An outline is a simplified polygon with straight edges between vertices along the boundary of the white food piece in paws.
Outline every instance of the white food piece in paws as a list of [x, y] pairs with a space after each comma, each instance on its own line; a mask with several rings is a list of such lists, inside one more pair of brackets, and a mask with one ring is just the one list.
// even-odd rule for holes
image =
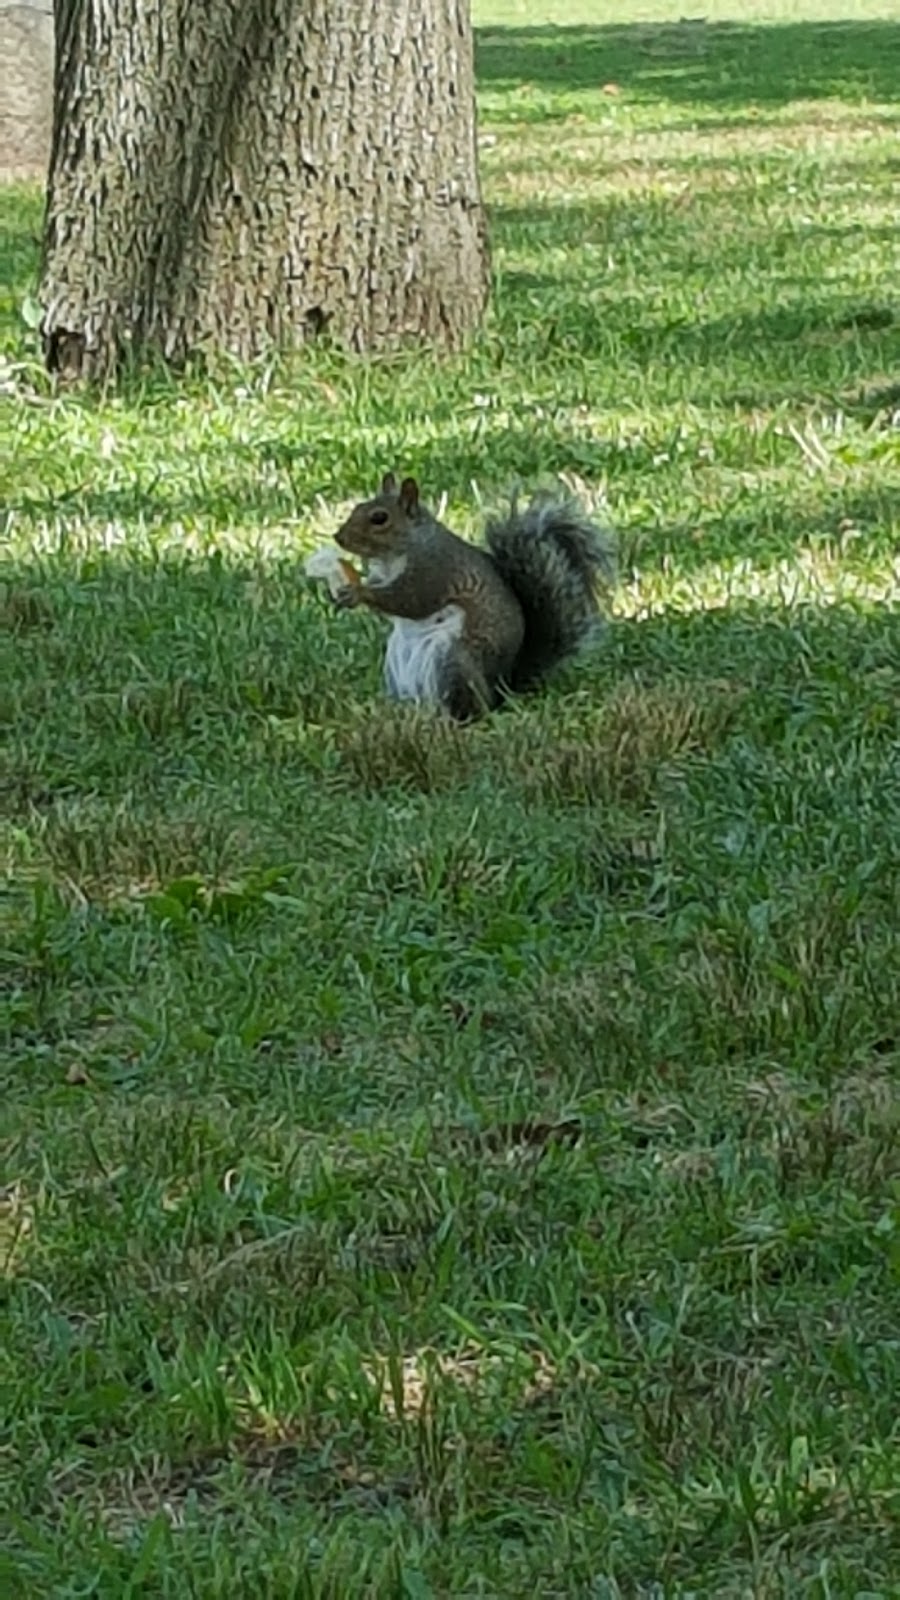
[[312, 552], [307, 558], [304, 564], [304, 573], [308, 578], [326, 581], [333, 599], [348, 583], [348, 562], [342, 551], [335, 545], [325, 545]]

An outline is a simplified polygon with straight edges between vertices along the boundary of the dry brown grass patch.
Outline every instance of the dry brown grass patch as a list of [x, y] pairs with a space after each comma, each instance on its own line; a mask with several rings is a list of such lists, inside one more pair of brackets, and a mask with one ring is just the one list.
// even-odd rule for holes
[[663, 684], [655, 685], [626, 684], [614, 690], [580, 725], [575, 722], [556, 738], [547, 718], [538, 738], [530, 722], [521, 722], [497, 748], [494, 759], [503, 778], [514, 783], [526, 800], [568, 804], [588, 804], [599, 799], [647, 803], [662, 768], [680, 758], [707, 753], [731, 726], [738, 697], [731, 685]]
[[0, 588], [0, 631], [14, 635], [51, 627], [55, 619], [53, 607], [43, 592], [35, 587], [21, 584], [1, 583]]
[[20, 1182], [13, 1182], [0, 1189], [0, 1278], [10, 1278], [20, 1272], [34, 1232], [35, 1206]]
[[463, 728], [436, 714], [406, 706], [381, 703], [367, 712], [338, 734], [337, 749], [341, 771], [353, 786], [369, 794], [396, 787], [423, 793], [436, 792], [463, 782], [473, 769], [477, 731], [472, 728]]
[[434, 1409], [440, 1397], [445, 1400], [453, 1390], [496, 1400], [497, 1391], [501, 1390], [509, 1404], [528, 1405], [553, 1390], [557, 1382], [557, 1374], [548, 1357], [538, 1349], [527, 1354], [492, 1351], [476, 1346], [466, 1346], [451, 1355], [426, 1347], [396, 1361], [380, 1356], [365, 1364], [366, 1375], [379, 1392], [381, 1412], [393, 1421], [419, 1417]]
[[209, 818], [170, 816], [160, 811], [131, 812], [126, 805], [115, 808], [92, 800], [64, 801], [57, 802], [42, 818], [39, 834], [46, 862], [60, 886], [81, 899], [91, 901], [121, 901], [155, 892], [174, 879], [195, 874], [215, 880], [228, 875], [230, 867], [244, 860], [258, 842], [248, 827], [230, 826]]

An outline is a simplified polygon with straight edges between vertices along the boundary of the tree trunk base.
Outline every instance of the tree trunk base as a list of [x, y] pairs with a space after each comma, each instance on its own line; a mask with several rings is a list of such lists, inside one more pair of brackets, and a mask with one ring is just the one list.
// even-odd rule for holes
[[416, 338], [457, 349], [480, 323], [488, 288], [486, 229], [477, 173], [471, 33], [465, 0], [390, 0], [367, 10], [352, 0], [162, 0], [105, 0], [101, 6], [58, 0], [54, 127], [41, 294], [44, 354], [49, 369], [73, 377], [107, 379], [129, 360], [151, 351], [174, 366], [210, 352], [249, 361], [274, 348], [296, 349], [323, 335], [352, 350], [374, 350]]

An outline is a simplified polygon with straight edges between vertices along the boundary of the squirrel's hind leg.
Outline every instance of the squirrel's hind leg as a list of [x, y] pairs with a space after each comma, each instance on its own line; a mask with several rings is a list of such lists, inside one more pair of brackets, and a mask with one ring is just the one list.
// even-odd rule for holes
[[438, 692], [441, 706], [450, 717], [459, 722], [471, 722], [488, 713], [496, 703], [496, 695], [475, 659], [463, 644], [458, 644], [448, 651], [441, 662], [438, 681]]

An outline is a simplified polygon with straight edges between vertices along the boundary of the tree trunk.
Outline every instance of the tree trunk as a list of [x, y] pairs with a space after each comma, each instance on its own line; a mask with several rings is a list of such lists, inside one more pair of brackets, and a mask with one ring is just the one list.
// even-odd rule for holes
[[176, 365], [204, 350], [251, 359], [272, 346], [297, 347], [324, 330], [339, 343], [363, 351], [416, 336], [457, 348], [479, 321], [488, 288], [486, 235], [477, 172], [471, 30], [466, 0], [169, 0], [57, 0], [54, 117], [41, 296], [45, 358], [50, 369], [95, 378], [111, 377], [127, 354], [155, 351]]

